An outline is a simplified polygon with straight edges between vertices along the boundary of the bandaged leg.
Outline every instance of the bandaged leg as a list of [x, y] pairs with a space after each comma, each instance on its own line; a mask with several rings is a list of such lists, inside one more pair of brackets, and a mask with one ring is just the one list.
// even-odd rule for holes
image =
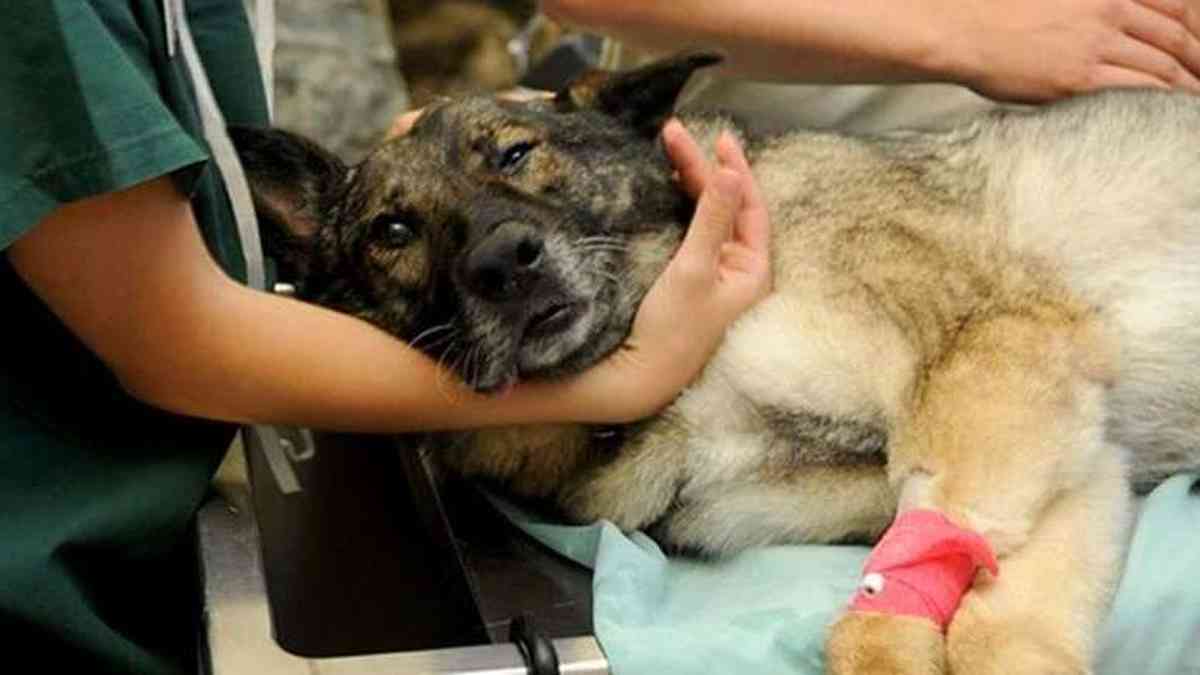
[[936, 510], [916, 509], [901, 513], [866, 561], [860, 586], [850, 606], [851, 611], [907, 616], [930, 619], [944, 632], [963, 596], [974, 581], [977, 569], [984, 568], [995, 576], [999, 570], [991, 547], [981, 535], [956, 525]]
[[[1104, 441], [1105, 372], [1086, 350], [1090, 346], [1076, 322], [1051, 321], [1030, 312], [1023, 315], [999, 315], [962, 328], [954, 350], [931, 367], [915, 396], [911, 413], [898, 426], [889, 448], [889, 472], [903, 495], [899, 518], [871, 558], [861, 586], [847, 611], [832, 628], [827, 656], [830, 673], [943, 673], [947, 670], [944, 627], [954, 625], [954, 614], [965, 591], [968, 598], [1007, 578], [1007, 560], [1032, 542], [1047, 515], [1063, 496], [1079, 492], [1107, 466], [1121, 461]], [[1072, 557], [1067, 578], [1043, 581], [1051, 585], [1085, 583], [1091, 578], [1110, 578], [1111, 556]], [[1094, 626], [1095, 604], [1084, 603], [1082, 625]], [[1109, 542], [1096, 545], [1112, 549], [1120, 544]]]
[[1133, 509], [1122, 464], [1115, 453], [1085, 485], [1060, 495], [1049, 505], [1025, 544], [1002, 559], [1003, 572], [999, 577], [974, 586], [964, 598], [947, 632], [947, 662], [952, 675], [997, 675], [1026, 674], [1083, 675], [1092, 671], [1096, 640], [1117, 584]]

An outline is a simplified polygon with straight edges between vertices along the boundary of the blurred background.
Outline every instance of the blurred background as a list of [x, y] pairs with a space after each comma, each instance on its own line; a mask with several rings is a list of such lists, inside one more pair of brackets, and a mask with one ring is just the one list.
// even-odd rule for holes
[[[396, 115], [408, 109], [424, 106], [435, 98], [509, 89], [534, 74], [538, 66], [553, 62], [554, 75], [562, 76], [580, 65], [580, 53], [598, 54], [598, 40], [571, 35], [553, 22], [537, 15], [535, 0], [280, 0], [276, 1], [278, 41], [275, 62], [276, 125], [316, 139], [348, 161], [356, 161], [380, 139]], [[560, 58], [547, 59], [557, 49]]]

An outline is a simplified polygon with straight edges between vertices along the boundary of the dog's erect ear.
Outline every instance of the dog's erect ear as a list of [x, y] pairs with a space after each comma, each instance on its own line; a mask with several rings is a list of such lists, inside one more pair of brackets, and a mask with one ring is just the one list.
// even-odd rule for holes
[[259, 221], [264, 252], [277, 263], [280, 280], [293, 283], [302, 282], [311, 267], [317, 235], [326, 224], [327, 207], [333, 194], [344, 185], [350, 170], [338, 158], [311, 141], [292, 133], [281, 130], [230, 126], [229, 133], [240, 159], [250, 187]]
[[708, 52], [684, 54], [656, 61], [635, 69], [619, 72], [592, 70], [581, 76], [556, 95], [555, 104], [560, 113], [588, 109], [598, 110], [613, 116], [632, 126], [641, 134], [648, 137], [655, 136], [672, 113], [678, 96], [694, 71], [720, 62], [722, 58], [719, 54]]

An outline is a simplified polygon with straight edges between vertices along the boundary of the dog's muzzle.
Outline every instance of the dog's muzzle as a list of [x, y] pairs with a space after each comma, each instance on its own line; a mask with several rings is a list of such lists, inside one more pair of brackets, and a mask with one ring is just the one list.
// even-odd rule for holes
[[507, 221], [498, 226], [484, 238], [473, 246], [464, 259], [461, 271], [463, 283], [467, 290], [478, 298], [494, 304], [519, 303], [528, 297], [544, 278], [545, 245], [541, 234], [531, 225], [518, 221]]

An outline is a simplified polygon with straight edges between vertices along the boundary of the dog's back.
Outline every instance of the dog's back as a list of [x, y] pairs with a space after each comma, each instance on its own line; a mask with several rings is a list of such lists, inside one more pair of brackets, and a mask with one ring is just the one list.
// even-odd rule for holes
[[[896, 504], [877, 454], [925, 368], [949, 349], [962, 326], [981, 315], [1054, 307], [1097, 324], [1097, 359], [1115, 358], [1109, 439], [1129, 451], [1133, 481], [1147, 487], [1168, 474], [1200, 465], [1195, 439], [1200, 435], [1200, 316], [1200, 157], [1186, 137], [1200, 122], [1200, 106], [1190, 97], [1150, 92], [1120, 92], [1091, 97], [1031, 113], [996, 113], [952, 132], [861, 138], [805, 131], [763, 140], [753, 147], [752, 162], [773, 216], [776, 292], [735, 325], [704, 375], [629, 450], [635, 461], [585, 473], [566, 489], [568, 508], [581, 517], [604, 517], [635, 528], [654, 523], [663, 539], [678, 545], [721, 552], [763, 542], [869, 538], [888, 524]], [[712, 140], [723, 123], [708, 118], [691, 121], [697, 135]], [[1148, 139], [1143, 120], [1162, 120], [1160, 133]]]
[[1069, 287], [1110, 321], [1119, 351], [1119, 375], [1110, 399], [1112, 439], [1133, 453], [1131, 465], [1135, 482], [1146, 486], [1173, 472], [1196, 468], [1200, 426], [1200, 258], [1200, 146], [1194, 140], [1200, 125], [1200, 100], [1185, 94], [1117, 91], [1061, 104], [1046, 115], [1013, 117], [998, 123], [982, 141], [981, 152], [993, 157], [990, 199], [998, 203], [1007, 223], [1004, 235], [1012, 249], [1048, 261]]
[[[1200, 103], [1193, 96], [1152, 91], [1113, 91], [1030, 112], [996, 112], [953, 132], [858, 138], [802, 132], [764, 141], [754, 154], [754, 166], [770, 204], [777, 235], [777, 284], [807, 294], [832, 259], [849, 268], [886, 267], [873, 275], [892, 275], [892, 293], [907, 284], [927, 312], [953, 311], [936, 305], [949, 293], [987, 293], [989, 289], [968, 287], [1021, 274], [1033, 285], [1058, 285], [1101, 313], [1119, 353], [1119, 376], [1112, 394], [1111, 439], [1133, 452], [1134, 481], [1143, 486], [1199, 463], [1196, 438], [1200, 437], [1200, 306], [1200, 147], [1192, 139], [1200, 123]], [[880, 260], [880, 248], [906, 246], [905, 260]]]

